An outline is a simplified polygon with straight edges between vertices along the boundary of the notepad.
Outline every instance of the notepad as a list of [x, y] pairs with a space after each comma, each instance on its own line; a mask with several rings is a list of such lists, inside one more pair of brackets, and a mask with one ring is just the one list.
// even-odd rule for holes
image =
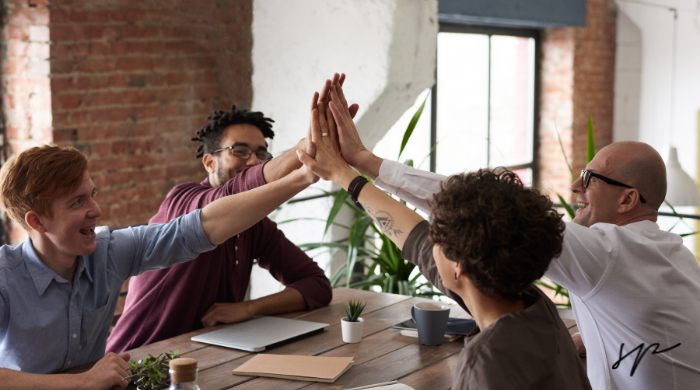
[[268, 377], [295, 380], [332, 383], [352, 366], [354, 357], [331, 357], [309, 356], [264, 354], [259, 354], [254, 357], [233, 371], [233, 375]]

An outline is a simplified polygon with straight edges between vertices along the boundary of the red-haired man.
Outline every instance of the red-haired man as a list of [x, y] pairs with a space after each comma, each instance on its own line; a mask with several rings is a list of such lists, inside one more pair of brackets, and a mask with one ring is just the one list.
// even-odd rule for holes
[[[95, 199], [96, 188], [90, 176], [86, 157], [71, 147], [43, 146], [32, 148], [7, 161], [0, 171], [2, 199], [5, 212], [28, 231], [29, 238], [16, 247], [4, 245], [0, 249], [0, 387], [15, 389], [109, 389], [114, 386], [125, 388], [129, 355], [104, 354], [108, 332], [122, 283], [131, 276], [191, 260], [258, 222], [284, 202], [318, 179], [303, 167], [270, 184], [244, 193], [220, 198], [204, 207], [165, 223], [111, 231], [95, 224], [102, 213]], [[36, 375], [52, 373], [99, 359], [96, 365], [86, 373], [71, 375]]]

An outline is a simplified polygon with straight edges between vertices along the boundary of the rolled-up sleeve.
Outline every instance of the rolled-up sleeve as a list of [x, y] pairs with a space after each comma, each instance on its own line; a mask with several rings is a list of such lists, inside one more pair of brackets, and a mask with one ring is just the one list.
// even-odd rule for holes
[[429, 237], [430, 222], [424, 220], [414, 227], [407, 238], [402, 250], [402, 257], [413, 264], [417, 265], [422, 275], [441, 292], [458, 303], [465, 311], [470, 312], [461, 298], [456, 294], [444, 286], [433, 257], [433, 245]]
[[328, 305], [332, 298], [332, 290], [330, 282], [321, 268], [304, 252], [286, 238], [283, 232], [279, 230], [274, 222], [266, 218], [255, 226], [256, 230], [253, 235], [256, 241], [253, 247], [261, 249], [255, 255], [261, 267], [267, 269], [274, 278], [287, 287], [293, 288], [299, 291], [303, 297], [309, 310]]
[[379, 175], [375, 181], [375, 185], [395, 195], [413, 205], [426, 214], [430, 214], [430, 209], [427, 201], [436, 193], [440, 191], [440, 183], [446, 179], [445, 176], [434, 173], [416, 169], [397, 162], [384, 159], [380, 168]]
[[[174, 219], [166, 224], [154, 224], [117, 230], [110, 234], [109, 257], [114, 260], [110, 262], [116, 265], [118, 272], [124, 279], [151, 270], [164, 268], [194, 259], [201, 253], [212, 250], [217, 247], [210, 243], [203, 230], [200, 218], [200, 209]], [[120, 264], [127, 268], [119, 269]]]

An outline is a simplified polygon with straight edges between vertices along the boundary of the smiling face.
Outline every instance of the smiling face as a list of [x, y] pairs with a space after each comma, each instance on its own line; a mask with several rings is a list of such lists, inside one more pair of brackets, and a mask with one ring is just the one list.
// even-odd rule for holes
[[253, 152], [250, 158], [247, 160], [234, 156], [229, 149], [212, 154], [206, 154], [203, 158], [203, 163], [209, 174], [209, 178], [210, 184], [214, 187], [220, 187], [235, 176], [249, 167], [258, 165], [264, 162], [256, 157], [256, 152], [263, 151], [267, 151], [267, 145], [261, 130], [251, 124], [238, 124], [230, 126], [224, 130], [219, 147], [223, 148], [235, 145], [247, 145]]
[[95, 231], [97, 220], [101, 215], [101, 211], [95, 199], [96, 188], [88, 172], [84, 172], [83, 181], [79, 187], [70, 194], [54, 200], [51, 205], [52, 217], [44, 216], [37, 216], [42, 226], [38, 231], [29, 220], [29, 225], [38, 233], [43, 235], [43, 241], [47, 241], [53, 253], [49, 254], [51, 258], [60, 261], [74, 261], [77, 256], [90, 255], [96, 250]]
[[[618, 210], [626, 189], [622, 187], [617, 186], [606, 183], [598, 178], [592, 177], [587, 188], [583, 188], [582, 178], [580, 176], [571, 186], [572, 191], [577, 194], [577, 199], [579, 208], [573, 221], [578, 224], [584, 226], [589, 227], [596, 223], [615, 223], [619, 216]], [[625, 178], [619, 177], [619, 173], [614, 169], [612, 164], [613, 160], [610, 154], [611, 149], [604, 148], [597, 154], [591, 162], [587, 165], [586, 169], [618, 181], [625, 182]]]

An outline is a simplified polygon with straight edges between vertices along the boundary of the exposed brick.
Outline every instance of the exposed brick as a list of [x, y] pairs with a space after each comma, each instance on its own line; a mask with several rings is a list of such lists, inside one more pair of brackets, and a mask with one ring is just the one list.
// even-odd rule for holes
[[542, 45], [542, 59], [539, 142], [539, 186], [550, 190], [550, 194], [557, 203], [556, 194], [560, 194], [570, 201], [574, 200], [570, 187], [571, 179], [554, 130], [556, 121], [562, 139], [562, 143], [574, 171], [577, 172], [586, 165], [587, 115], [592, 114], [597, 149], [612, 142], [615, 35], [616, 13], [614, 4], [609, 0], [588, 0], [587, 5], [587, 26], [579, 28], [561, 28], [545, 30]]
[[24, 72], [26, 68], [26, 60], [22, 59], [9, 59], [5, 61], [3, 73], [7, 75], [19, 74]]
[[[9, 0], [4, 3], [7, 11], [3, 34], [7, 46], [3, 69], [6, 92], [3, 96], [8, 154], [15, 154], [40, 142], [54, 142], [60, 145], [73, 145], [90, 156], [90, 167], [94, 181], [101, 189], [99, 200], [103, 213], [99, 221], [113, 227], [128, 223], [143, 223], [156, 213], [164, 197], [174, 183], [204, 178], [201, 161], [193, 158], [195, 145], [188, 140], [214, 107], [228, 108], [232, 103], [251, 105], [252, 0], [208, 4], [179, 0], [169, 2], [113, 0], [102, 2], [86, 0], [52, 0], [49, 8], [47, 0]], [[221, 46], [227, 47], [227, 55], [222, 58], [219, 52]], [[234, 89], [222, 89], [221, 85], [237, 85]]]

